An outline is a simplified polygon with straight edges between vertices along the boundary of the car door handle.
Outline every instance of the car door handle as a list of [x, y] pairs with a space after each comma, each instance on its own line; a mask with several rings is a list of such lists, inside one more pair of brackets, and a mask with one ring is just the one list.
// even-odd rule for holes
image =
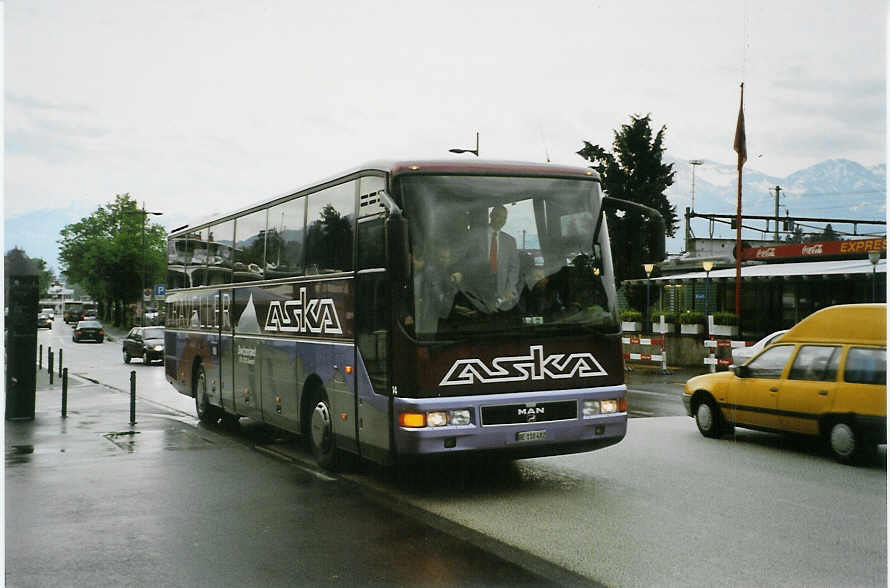
[[778, 388], [774, 387], [769, 388], [770, 392], [778, 392]]
[[828, 395], [828, 391], [826, 390], [821, 390], [817, 393], [822, 396], [826, 396]]

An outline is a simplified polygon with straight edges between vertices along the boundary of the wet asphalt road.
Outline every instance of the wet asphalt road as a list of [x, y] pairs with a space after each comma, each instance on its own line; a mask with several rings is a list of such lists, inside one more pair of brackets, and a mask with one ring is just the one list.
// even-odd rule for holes
[[[339, 484], [388, 507], [401, 516], [455, 536], [511, 563], [566, 584], [580, 583], [579, 577], [546, 573], [557, 566], [610, 585], [886, 585], [886, 451], [879, 462], [859, 469], [838, 465], [817, 444], [738, 429], [732, 437], [719, 440], [703, 439], [688, 416], [632, 419], [624, 442], [600, 452], [471, 467], [430, 466], [396, 476], [369, 466], [337, 477]], [[163, 380], [162, 367], [121, 364], [117, 342], [102, 349], [116, 359], [97, 360], [99, 349], [68, 351], [109, 381], [123, 380], [132, 368], [143, 383], [159, 377], [160, 385], [140, 387], [140, 403], [153, 393], [186, 402], [179, 416], [195, 427], [193, 401], [174, 392]], [[628, 377], [630, 416], [646, 417], [648, 412], [683, 409], [679, 398], [686, 373], [666, 377], [638, 370]], [[228, 442], [260, 448], [291, 462], [291, 466], [321, 480], [304, 449], [244, 418], [237, 432], [196, 426], [197, 433], [217, 434]], [[446, 577], [442, 582], [472, 585], [474, 580]]]

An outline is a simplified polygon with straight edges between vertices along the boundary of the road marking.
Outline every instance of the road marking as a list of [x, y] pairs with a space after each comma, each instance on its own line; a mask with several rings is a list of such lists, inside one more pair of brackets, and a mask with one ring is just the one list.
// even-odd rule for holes
[[629, 411], [631, 415], [636, 415], [652, 417], [655, 416], [655, 413], [646, 411], [632, 410], [633, 411]]

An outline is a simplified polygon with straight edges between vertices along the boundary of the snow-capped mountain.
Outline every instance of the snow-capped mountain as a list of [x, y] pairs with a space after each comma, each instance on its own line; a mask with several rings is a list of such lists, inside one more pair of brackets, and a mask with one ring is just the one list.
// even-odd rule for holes
[[[804, 217], [825, 219], [886, 220], [886, 164], [866, 167], [856, 162], [844, 159], [830, 159], [783, 177], [770, 176], [756, 170], [756, 159], [743, 167], [742, 214], [774, 216], [776, 201], [775, 187], [780, 185], [779, 216]], [[706, 160], [695, 168], [694, 205], [692, 201], [692, 167], [687, 160], [665, 154], [664, 161], [674, 164], [675, 176], [673, 185], [667, 191], [670, 202], [676, 205], [681, 227], [678, 233], [682, 233], [683, 218], [686, 207], [692, 207], [698, 213], [735, 214], [737, 205], [737, 171], [735, 166]], [[710, 236], [710, 226], [706, 220], [692, 219], [693, 234], [698, 237]], [[856, 234], [885, 233], [885, 226], [861, 224], [856, 227]], [[713, 237], [734, 237], [735, 233], [726, 225], [715, 223]], [[831, 222], [833, 230], [853, 235], [853, 225]], [[821, 231], [826, 223], [810, 222], [802, 227], [805, 233]], [[763, 233], [767, 232], [766, 221], [746, 221], [745, 226], [763, 227]], [[746, 231], [745, 238], [761, 238], [760, 230]]]

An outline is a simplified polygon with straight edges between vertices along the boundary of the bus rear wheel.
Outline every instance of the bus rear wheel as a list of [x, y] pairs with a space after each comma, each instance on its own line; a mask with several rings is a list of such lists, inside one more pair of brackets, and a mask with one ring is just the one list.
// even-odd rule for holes
[[220, 417], [218, 409], [210, 404], [207, 395], [207, 385], [205, 372], [203, 366], [199, 365], [194, 378], [194, 392], [197, 416], [201, 422], [208, 424], [216, 424]]

